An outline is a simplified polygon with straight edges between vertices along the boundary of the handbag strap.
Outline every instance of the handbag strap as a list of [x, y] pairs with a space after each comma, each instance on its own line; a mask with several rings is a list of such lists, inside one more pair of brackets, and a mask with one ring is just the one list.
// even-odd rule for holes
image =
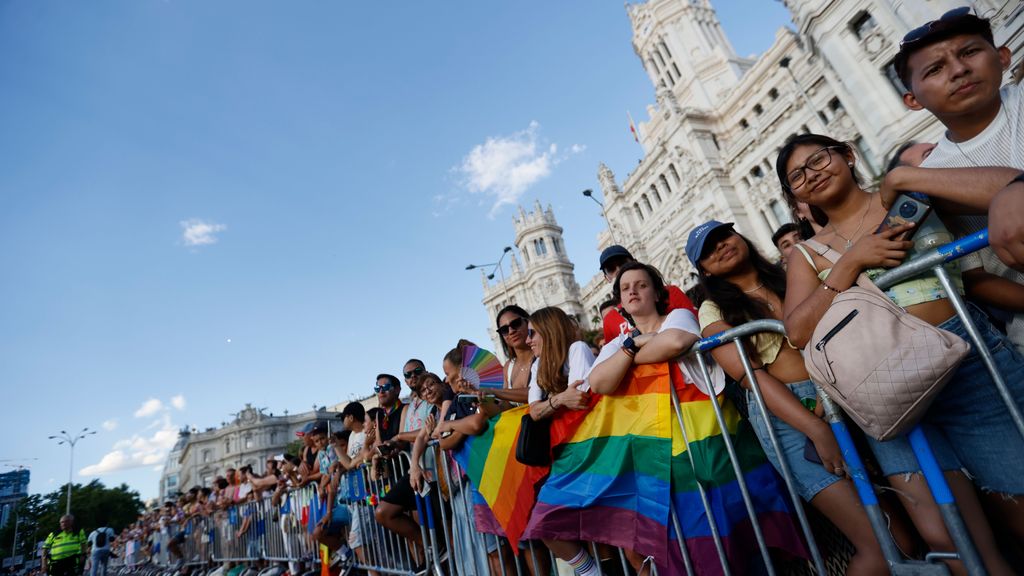
[[[834, 264], [838, 261], [842, 254], [829, 246], [813, 239], [808, 239], [803, 242], [819, 255]], [[858, 275], [855, 284], [888, 300], [888, 295], [883, 291], [862, 271]]]

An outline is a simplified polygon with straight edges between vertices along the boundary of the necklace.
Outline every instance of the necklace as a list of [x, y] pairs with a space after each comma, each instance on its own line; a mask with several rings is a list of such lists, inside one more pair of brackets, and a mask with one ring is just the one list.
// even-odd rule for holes
[[764, 283], [759, 283], [757, 286], [749, 290], [746, 290], [742, 291], [746, 294], [747, 294], [758, 291], [759, 290], [764, 287]]
[[861, 217], [858, 225], [855, 231], [851, 234], [850, 239], [840, 233], [834, 223], [830, 222], [829, 225], [835, 235], [846, 241], [845, 245], [845, 249], [849, 249], [853, 245], [853, 240], [861, 230], [867, 214], [870, 210], [871, 206], [871, 197], [866, 204], [866, 208]]

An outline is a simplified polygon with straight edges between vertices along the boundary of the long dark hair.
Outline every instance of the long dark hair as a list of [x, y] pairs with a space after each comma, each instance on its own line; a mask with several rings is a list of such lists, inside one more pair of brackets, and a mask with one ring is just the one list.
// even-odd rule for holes
[[[757, 299], [752, 298], [736, 285], [721, 277], [710, 276], [701, 271], [698, 284], [703, 288], [706, 300], [712, 301], [720, 308], [724, 321], [734, 327], [752, 320], [773, 318], [767, 304]], [[736, 232], [732, 232], [742, 239], [747, 246], [750, 263], [756, 272], [759, 281], [768, 289], [784, 300], [786, 291], [786, 273], [784, 269], [766, 259], [746, 237]]]
[[[780, 151], [776, 163], [776, 171], [782, 190], [784, 198], [795, 215], [797, 200], [790, 187], [786, 167], [796, 147], [803, 145], [816, 145], [822, 147], [834, 148], [842, 154], [854, 155], [854, 148], [848, 143], [839, 141], [828, 136], [809, 133], [794, 136], [788, 139]], [[824, 211], [816, 206], [811, 205], [810, 210], [815, 222], [825, 227], [828, 223], [828, 218]], [[860, 186], [860, 179], [851, 166], [850, 170], [854, 181]]]

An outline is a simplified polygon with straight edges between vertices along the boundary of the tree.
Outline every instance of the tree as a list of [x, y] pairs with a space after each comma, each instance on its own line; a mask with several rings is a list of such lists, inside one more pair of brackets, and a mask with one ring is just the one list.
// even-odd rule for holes
[[[104, 525], [112, 528], [117, 532], [136, 520], [144, 508], [137, 491], [132, 490], [125, 484], [112, 488], [107, 488], [97, 479], [85, 485], [74, 484], [72, 499], [72, 513], [75, 517], [76, 528], [88, 532]], [[59, 520], [66, 508], [66, 485], [46, 495], [32, 495], [21, 501], [17, 509], [17, 515], [21, 523], [19, 530], [19, 552], [30, 550], [34, 543], [44, 539], [51, 532], [59, 532]], [[0, 530], [0, 557], [9, 557], [14, 535], [14, 520]]]

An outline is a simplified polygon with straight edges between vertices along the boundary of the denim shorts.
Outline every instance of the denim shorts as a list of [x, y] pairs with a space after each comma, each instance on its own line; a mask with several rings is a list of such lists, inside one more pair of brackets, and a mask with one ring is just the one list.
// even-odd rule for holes
[[[787, 462], [794, 476], [794, 486], [797, 492], [805, 501], [809, 501], [822, 490], [841, 479], [841, 477], [826, 471], [823, 465], [804, 459], [804, 448], [807, 438], [804, 434], [774, 415], [770, 415], [769, 420], [774, 429]], [[746, 390], [749, 419], [765, 453], [778, 472], [782, 474], [778, 456], [772, 448], [768, 434], [766, 421], [757, 405], [752, 392]], [[799, 400], [816, 398], [816, 388], [811, 380], [785, 384]]]
[[[984, 490], [1016, 495], [1024, 494], [1024, 440], [1019, 433], [980, 356], [971, 341], [958, 315], [938, 326], [963, 338], [971, 345], [971, 351], [925, 416], [924, 422], [940, 431], [946, 438], [965, 469], [972, 477], [976, 485]], [[994, 360], [1018, 408], [1024, 412], [1024, 358], [1004, 334], [996, 330], [979, 309], [970, 305], [971, 316]]]

